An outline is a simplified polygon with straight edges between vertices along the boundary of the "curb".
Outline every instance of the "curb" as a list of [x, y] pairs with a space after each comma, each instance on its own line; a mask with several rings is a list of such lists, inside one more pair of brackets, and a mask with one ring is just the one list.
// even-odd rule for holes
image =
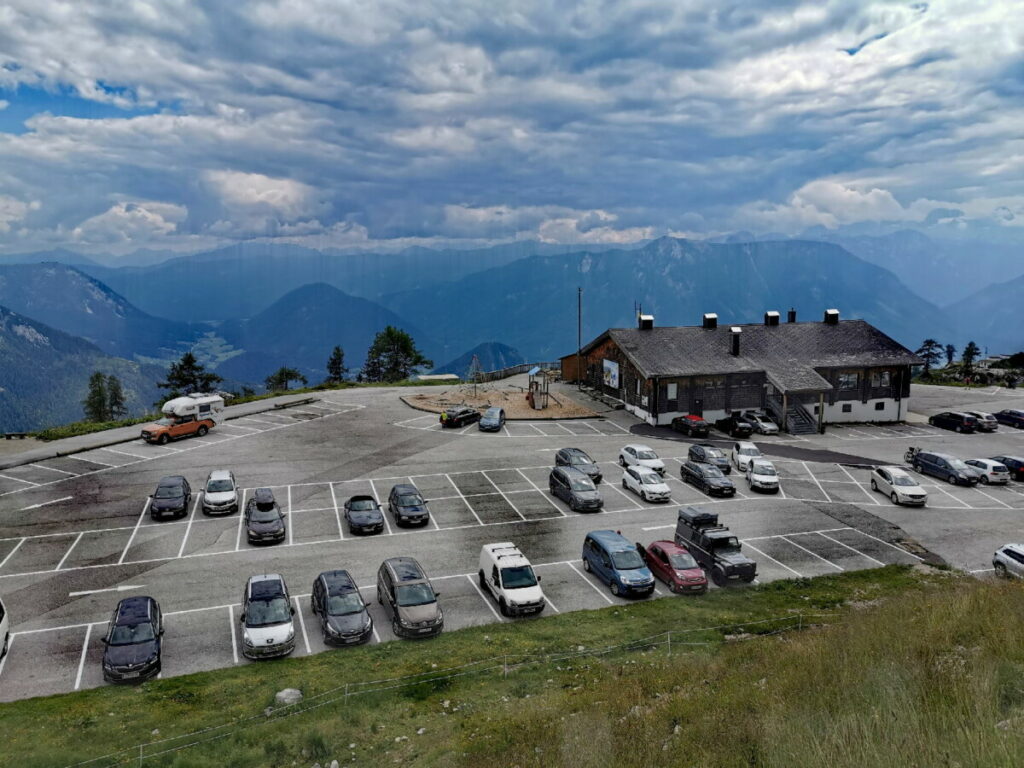
[[[51, 451], [51, 455], [19, 460], [16, 455], [14, 459], [0, 460], [0, 470], [31, 464], [50, 459], [63, 457], [111, 446], [131, 442], [138, 439], [138, 434], [131, 437], [113, 439], [83, 447], [72, 449]], [[319, 398], [308, 398], [304, 400], [280, 404], [271, 404], [266, 407], [242, 414], [225, 417], [225, 422], [257, 414], [275, 410], [282, 410], [290, 407], [308, 404], [312, 402], [316, 402]]]
[[[514, 417], [506, 416], [506, 421], [525, 421], [538, 420], [545, 421], [576, 420], [603, 419], [607, 417], [595, 413], [594, 415], [588, 416], [536, 417]], [[406, 406], [418, 411], [438, 415], [441, 411], [436, 411], [408, 402], [405, 395], [400, 395], [399, 398]]]

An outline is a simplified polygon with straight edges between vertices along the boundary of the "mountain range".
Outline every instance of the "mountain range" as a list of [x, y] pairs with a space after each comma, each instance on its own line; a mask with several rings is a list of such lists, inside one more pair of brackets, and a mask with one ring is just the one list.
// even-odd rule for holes
[[434, 367], [432, 374], [452, 373], [464, 378], [471, 369], [474, 356], [478, 360], [481, 371], [494, 371], [522, 364], [527, 362], [517, 350], [499, 342], [486, 342], [476, 346], [448, 363]]

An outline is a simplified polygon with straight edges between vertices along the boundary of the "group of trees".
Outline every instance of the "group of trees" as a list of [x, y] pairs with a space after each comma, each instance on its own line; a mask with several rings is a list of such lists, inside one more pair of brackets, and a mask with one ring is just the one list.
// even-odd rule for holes
[[86, 421], [95, 422], [107, 422], [122, 419], [128, 414], [125, 402], [125, 394], [120, 380], [115, 375], [106, 375], [101, 372], [97, 371], [90, 376], [86, 398], [82, 402]]
[[922, 378], [929, 379], [933, 377], [933, 370], [945, 356], [946, 365], [943, 371], [955, 378], [966, 380], [973, 378], [976, 374], [975, 364], [980, 356], [982, 351], [974, 341], [970, 341], [962, 350], [959, 363], [955, 365], [956, 347], [950, 343], [944, 346], [934, 339], [927, 338], [915, 352], [924, 361], [924, 369], [922, 373]]

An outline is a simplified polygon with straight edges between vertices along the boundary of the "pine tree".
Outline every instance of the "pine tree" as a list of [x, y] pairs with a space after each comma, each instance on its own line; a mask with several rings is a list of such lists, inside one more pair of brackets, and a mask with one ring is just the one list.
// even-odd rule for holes
[[923, 378], [930, 378], [931, 374], [931, 367], [940, 360], [944, 350], [938, 341], [929, 338], [924, 341], [921, 346], [915, 353], [924, 360], [924, 365]]
[[377, 334], [368, 352], [363, 369], [363, 374], [367, 381], [392, 383], [408, 379], [415, 368], [423, 366], [432, 366], [433, 362], [425, 357], [416, 347], [413, 339], [408, 333], [389, 325], [382, 331]]
[[106, 407], [109, 420], [119, 420], [124, 418], [127, 414], [127, 409], [125, 403], [125, 398], [123, 388], [121, 383], [117, 377], [113, 375], [108, 375], [106, 382]]
[[973, 366], [981, 351], [974, 341], [970, 341], [963, 350], [961, 356], [965, 374], [971, 374], [973, 371]]
[[166, 381], [158, 383], [158, 387], [169, 390], [172, 397], [182, 394], [208, 391], [224, 380], [214, 373], [206, 371], [204, 366], [199, 363], [192, 352], [186, 352], [178, 362], [171, 364], [166, 377]]
[[308, 383], [306, 377], [295, 368], [282, 367], [265, 379], [265, 385], [268, 391], [274, 392], [281, 391], [288, 391], [290, 382], [295, 381], [300, 382], [304, 386]]
[[955, 357], [956, 351], [956, 347], [952, 344], [946, 344], [945, 349], [945, 353], [947, 361], [947, 365], [952, 365]]
[[109, 421], [107, 386], [107, 377], [102, 373], [97, 371], [90, 376], [87, 395], [83, 402], [85, 420], [92, 422], [102, 422]]
[[335, 346], [328, 361], [326, 366], [328, 374], [326, 382], [332, 384], [337, 384], [342, 382], [348, 370], [344, 364], [344, 350], [339, 346]]

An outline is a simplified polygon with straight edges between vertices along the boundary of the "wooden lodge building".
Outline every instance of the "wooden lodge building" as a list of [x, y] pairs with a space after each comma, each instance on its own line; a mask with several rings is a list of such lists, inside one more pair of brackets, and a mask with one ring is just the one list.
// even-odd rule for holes
[[[765, 312], [763, 323], [719, 327], [716, 314], [704, 314], [701, 326], [655, 327], [653, 315], [639, 315], [637, 328], [610, 328], [580, 350], [585, 383], [624, 404], [626, 409], [653, 425], [668, 425], [675, 416], [698, 413], [712, 422], [732, 411], [753, 409], [766, 412], [785, 430], [796, 433], [823, 431], [825, 424], [843, 422], [893, 422], [903, 420], [908, 408], [912, 365], [920, 365], [920, 358], [864, 320], [840, 320], [838, 310], [829, 309], [820, 322], [798, 322], [792, 309], [783, 325], [778, 312]], [[562, 357], [563, 379], [577, 381], [577, 353]]]

